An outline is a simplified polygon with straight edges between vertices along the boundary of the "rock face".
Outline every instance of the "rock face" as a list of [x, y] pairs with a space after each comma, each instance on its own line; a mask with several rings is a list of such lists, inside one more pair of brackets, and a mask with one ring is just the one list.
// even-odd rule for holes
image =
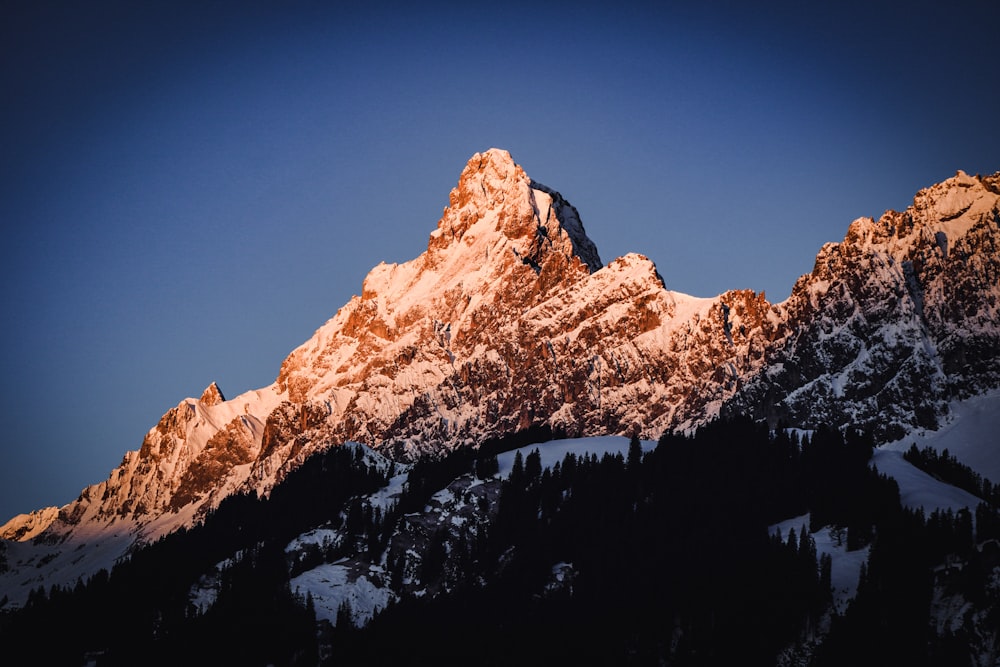
[[818, 254], [813, 271], [798, 280], [788, 300], [772, 308], [781, 325], [779, 335], [768, 345], [766, 370], [748, 380], [746, 388], [726, 407], [727, 411], [745, 411], [807, 427], [821, 423], [870, 425], [882, 439], [897, 439], [915, 427], [935, 428], [949, 401], [973, 395], [1000, 384], [1000, 173], [982, 179], [959, 172], [955, 177], [917, 193], [913, 205], [903, 212], [888, 211], [877, 221], [865, 217], [852, 222], [842, 243], [825, 245]]
[[731, 291], [714, 298], [696, 298], [667, 290], [652, 261], [630, 253], [604, 266], [575, 209], [556, 192], [531, 180], [506, 151], [492, 149], [469, 160], [424, 253], [408, 263], [375, 266], [356, 295], [286, 359], [273, 385], [226, 400], [213, 382], [197, 400], [188, 398], [167, 413], [105, 481], [85, 489], [74, 503], [32, 519], [30, 529], [4, 533], [52, 550], [39, 574], [49, 584], [75, 581], [81, 570], [70, 565], [70, 547], [114, 532], [122, 545], [153, 538], [195, 521], [235, 490], [267, 492], [311, 453], [349, 441], [362, 442], [394, 458], [405, 459], [531, 428], [570, 436], [624, 434], [655, 438], [668, 429], [689, 429], [728, 412], [742, 411], [808, 428], [818, 423], [872, 425], [884, 436], [935, 423], [949, 399], [1000, 386], [1000, 255], [1000, 174], [980, 179], [962, 174], [919, 193], [908, 211], [853, 222], [843, 243], [823, 246], [812, 273], [801, 278], [787, 301], [774, 305], [751, 291]]
[[59, 507], [46, 507], [29, 513], [15, 516], [0, 528], [0, 539], [12, 541], [25, 541], [33, 538], [47, 528], [58, 517]]
[[506, 152], [493, 150], [470, 159], [424, 254], [406, 264], [377, 266], [364, 281], [362, 295], [351, 300], [307, 342], [285, 359], [276, 386], [289, 403], [283, 410], [312, 415], [301, 420], [281, 438], [270, 438], [260, 470], [263, 482], [290, 459], [289, 435], [301, 435], [301, 421], [316, 425], [310, 439], [328, 442], [359, 441], [406, 458], [445, 447], [474, 445], [485, 438], [541, 426], [569, 435], [629, 432], [659, 434], [667, 427], [695, 424], [717, 412], [719, 403], [736, 391], [737, 381], [762, 361], [725, 335], [729, 309], [753, 319], [767, 303], [752, 293], [733, 292], [715, 300], [698, 299], [667, 291], [649, 259], [629, 254], [604, 267], [575, 210], [551, 190], [531, 181]]

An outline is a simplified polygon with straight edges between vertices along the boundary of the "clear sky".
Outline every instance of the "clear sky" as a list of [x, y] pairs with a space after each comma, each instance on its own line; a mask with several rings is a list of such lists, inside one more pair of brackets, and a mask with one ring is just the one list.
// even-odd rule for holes
[[405, 261], [421, 253], [467, 158], [493, 146], [507, 149], [534, 179], [560, 191], [578, 210], [605, 263], [633, 250], [654, 260], [670, 289], [707, 297], [735, 287], [765, 290], [772, 302], [784, 299], [824, 242], [841, 240], [852, 219], [907, 207], [916, 191], [956, 173], [992, 173], [1000, 168], [1000, 89], [996, 2], [789, 2], [571, 3], [400, 3], [288, 1], [258, 2], [61, 2], [9, 0], [0, 8], [0, 304], [3, 316], [0, 362], [0, 522], [19, 512], [70, 502], [84, 486], [103, 480], [167, 410], [216, 380], [228, 397], [272, 383], [282, 359], [350, 298], [375, 263]]

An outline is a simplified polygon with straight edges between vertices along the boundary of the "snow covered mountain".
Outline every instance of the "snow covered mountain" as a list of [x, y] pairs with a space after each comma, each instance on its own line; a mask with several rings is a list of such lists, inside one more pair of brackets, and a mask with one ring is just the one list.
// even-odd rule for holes
[[788, 300], [772, 307], [777, 333], [766, 343], [767, 370], [749, 379], [738, 397], [726, 406], [729, 412], [747, 411], [773, 419], [781, 417], [799, 426], [854, 423], [874, 427], [882, 440], [897, 439], [915, 428], [936, 428], [952, 400], [977, 395], [1000, 383], [1000, 174], [982, 178], [959, 173], [952, 178], [917, 193], [913, 205], [903, 212], [888, 211], [877, 221], [865, 217], [853, 221], [843, 242], [825, 245], [817, 256], [813, 272], [798, 279]]
[[215, 384], [171, 409], [105, 481], [87, 488], [69, 505], [14, 518], [0, 529], [0, 537], [11, 541], [0, 586], [15, 601], [39, 584], [67, 584], [127, 554], [129, 548], [196, 522], [235, 490], [265, 494], [312, 454], [349, 441], [363, 443], [399, 462], [527, 430], [572, 437], [618, 434], [655, 438], [667, 430], [693, 428], [723, 414], [741, 411], [803, 427], [852, 423], [875, 427], [885, 440], [938, 424], [950, 401], [1000, 387], [1000, 253], [1000, 173], [983, 178], [962, 174], [921, 192], [907, 211], [853, 222], [843, 243], [823, 246], [812, 274], [801, 277], [787, 301], [775, 305], [750, 290], [731, 291], [710, 299], [669, 291], [648, 258], [631, 253], [604, 266], [576, 211], [559, 193], [531, 180], [506, 151], [493, 149], [470, 158], [423, 253], [407, 263], [375, 266], [360, 292], [286, 359], [274, 384], [227, 400]]

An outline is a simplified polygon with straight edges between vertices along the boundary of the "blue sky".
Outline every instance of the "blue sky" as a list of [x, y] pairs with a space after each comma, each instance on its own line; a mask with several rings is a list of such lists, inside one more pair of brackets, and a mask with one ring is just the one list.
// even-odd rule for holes
[[374, 3], [13, 2], [4, 2], [0, 24], [0, 190], [3, 395], [0, 404], [0, 522], [18, 512], [67, 503], [86, 485], [101, 481], [167, 409], [216, 380], [229, 397], [271, 383], [283, 358], [359, 290], [364, 274], [379, 261], [402, 262], [422, 252], [462, 168], [472, 153], [495, 146], [508, 149], [532, 178], [558, 190], [577, 207], [605, 262], [632, 250], [653, 258], [670, 289], [707, 297], [735, 287], [765, 290], [772, 302], [784, 299], [824, 242], [841, 240], [851, 219], [906, 207], [917, 190], [962, 171], [988, 174], [1000, 169], [1000, 92], [996, 74], [996, 3], [734, 3], [581, 3], [426, 4], [415, 9]]

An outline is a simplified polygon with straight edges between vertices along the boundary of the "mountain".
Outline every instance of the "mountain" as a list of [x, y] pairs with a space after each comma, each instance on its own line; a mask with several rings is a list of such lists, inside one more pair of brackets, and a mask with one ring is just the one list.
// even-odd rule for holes
[[537, 438], [623, 434], [652, 439], [667, 431], [689, 431], [722, 415], [745, 414], [808, 429], [821, 425], [871, 427], [883, 441], [946, 421], [949, 403], [1000, 386], [1000, 328], [998, 314], [1000, 175], [973, 178], [963, 173], [918, 193], [910, 209], [852, 223], [843, 242], [822, 247], [812, 273], [799, 279], [787, 301], [774, 305], [752, 290], [734, 290], [709, 299], [669, 291], [649, 259], [631, 253], [604, 266], [576, 211], [558, 192], [531, 180], [506, 151], [492, 149], [469, 159], [424, 252], [410, 262], [375, 266], [354, 298], [285, 359], [274, 384], [227, 400], [216, 385], [172, 408], [104, 481], [87, 488], [69, 505], [14, 518], [0, 529], [8, 544], [2, 589], [16, 605], [37, 585], [69, 585], [177, 528], [195, 525], [234, 492], [267, 494], [312, 456], [347, 442], [361, 443], [400, 463], [522, 433]]
[[937, 428], [951, 401], [977, 395], [1000, 385], [1000, 174], [982, 178], [959, 172], [954, 177], [917, 193], [912, 206], [902, 212], [889, 211], [876, 221], [866, 217], [853, 221], [843, 242], [822, 247], [812, 272], [797, 281], [788, 300], [771, 308], [775, 320], [780, 323], [766, 347], [767, 370], [749, 379], [738, 397], [726, 406], [729, 413], [748, 411], [760, 417], [781, 418], [801, 426], [854, 423], [873, 426], [881, 440], [896, 440], [915, 428]]

